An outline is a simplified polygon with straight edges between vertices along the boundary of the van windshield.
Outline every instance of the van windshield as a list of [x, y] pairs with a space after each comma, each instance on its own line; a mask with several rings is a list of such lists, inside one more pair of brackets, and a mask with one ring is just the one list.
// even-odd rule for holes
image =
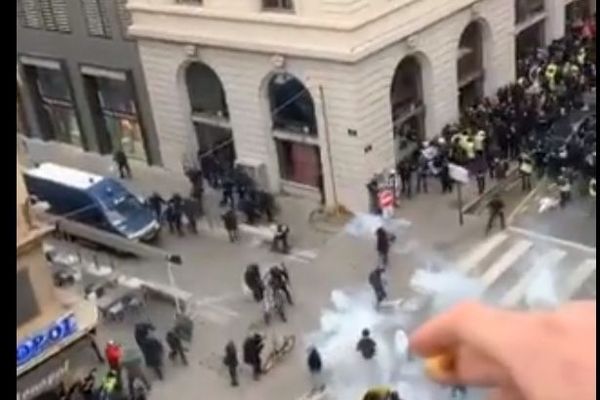
[[133, 214], [138, 213], [141, 207], [138, 200], [132, 194], [126, 194], [117, 197], [104, 199], [104, 204], [108, 217], [116, 224], [120, 224]]

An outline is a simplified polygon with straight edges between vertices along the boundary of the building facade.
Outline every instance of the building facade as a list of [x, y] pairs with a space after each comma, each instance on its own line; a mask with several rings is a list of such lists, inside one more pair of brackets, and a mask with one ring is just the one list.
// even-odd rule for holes
[[97, 324], [97, 311], [94, 305], [76, 296], [68, 299], [57, 294], [42, 246], [42, 241], [53, 231], [52, 227], [46, 226], [32, 216], [29, 207], [29, 201], [18, 162], [17, 165], [17, 287], [17, 400], [32, 400], [55, 388], [70, 371], [70, 357], [83, 346], [89, 348], [91, 339], [88, 334]]
[[129, 157], [150, 164], [161, 164], [159, 145], [136, 44], [126, 32], [131, 19], [124, 0], [106, 1], [102, 0], [17, 0], [17, 76], [18, 132], [30, 137], [70, 144], [92, 152], [109, 155], [121, 148]]
[[392, 168], [402, 155], [401, 143], [411, 133], [423, 139], [437, 135], [445, 124], [456, 121], [461, 108], [515, 79], [516, 56], [564, 35], [567, 10], [595, 8], [593, 1], [537, 0], [230, 0], [130, 0], [128, 7], [134, 19], [129, 33], [137, 39], [166, 168], [179, 169], [182, 156], [215, 155], [225, 162], [236, 161], [254, 170], [271, 190], [324, 196], [327, 205], [341, 205], [353, 211], [365, 211], [369, 205], [364, 184], [376, 173]]

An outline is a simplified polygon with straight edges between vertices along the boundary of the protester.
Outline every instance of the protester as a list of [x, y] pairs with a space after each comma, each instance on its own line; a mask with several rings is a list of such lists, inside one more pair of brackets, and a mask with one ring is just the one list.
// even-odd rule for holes
[[230, 208], [222, 217], [225, 228], [228, 234], [229, 239], [231, 243], [235, 242], [239, 240], [238, 227], [237, 217], [233, 208]]
[[370, 336], [370, 331], [366, 328], [362, 330], [361, 337], [357, 344], [356, 349], [361, 353], [362, 357], [366, 360], [371, 360], [375, 356], [376, 352], [376, 343]]
[[321, 389], [323, 385], [321, 374], [323, 367], [321, 356], [316, 347], [312, 346], [308, 350], [307, 364], [311, 377], [312, 389], [313, 391]]
[[488, 235], [492, 228], [494, 223], [497, 218], [500, 220], [500, 226], [502, 230], [505, 229], [505, 221], [504, 210], [505, 204], [497, 193], [488, 204], [489, 213], [489, 217], [488, 222], [486, 228], [486, 235]]
[[200, 215], [200, 204], [198, 200], [192, 197], [183, 199], [182, 206], [182, 211], [184, 216], [187, 221], [189, 231], [193, 234], [198, 234], [197, 224], [197, 220]]
[[382, 227], [378, 227], [375, 233], [376, 237], [376, 248], [379, 258], [379, 264], [382, 268], [386, 268], [388, 266], [390, 245], [390, 237], [387, 231]]
[[166, 213], [166, 217], [170, 232], [172, 233], [177, 232], [179, 236], [183, 236], [184, 234], [182, 226], [183, 208], [183, 200], [181, 196], [176, 192], [169, 200], [167, 203]]
[[369, 274], [368, 280], [375, 294], [377, 308], [381, 303], [381, 302], [387, 298], [387, 294], [385, 290], [384, 277], [383, 279], [384, 270], [381, 268], [377, 268]]
[[162, 369], [163, 366], [164, 348], [161, 342], [156, 338], [148, 334], [143, 340], [141, 348], [142, 352], [147, 366], [154, 371], [156, 375], [159, 380], [163, 380], [164, 375]]
[[285, 224], [277, 224], [272, 243], [272, 250], [277, 251], [283, 253], [288, 253], [290, 248], [288, 241], [288, 236], [290, 231], [289, 227]]
[[264, 347], [264, 342], [263, 338], [260, 334], [256, 333], [247, 337], [244, 342], [243, 346], [243, 350], [244, 362], [252, 367], [253, 373], [253, 379], [258, 380], [262, 372], [262, 366], [261, 353]]
[[188, 364], [187, 358], [185, 354], [187, 350], [183, 345], [181, 339], [173, 329], [172, 329], [167, 332], [166, 337], [166, 341], [168, 345], [170, 350], [168, 356], [171, 361], [175, 362], [176, 359], [179, 358], [183, 364], [187, 366]]
[[223, 359], [223, 364], [227, 367], [231, 382], [231, 386], [238, 386], [238, 376], [237, 371], [239, 363], [238, 361], [237, 352], [235, 345], [233, 341], [229, 341], [225, 348], [225, 355]]
[[262, 278], [260, 274], [259, 266], [256, 264], [250, 264], [246, 269], [244, 276], [244, 281], [246, 285], [253, 295], [253, 297], [256, 302], [260, 302], [263, 300], [264, 292], [264, 284]]
[[269, 271], [271, 283], [273, 286], [274, 290], [283, 292], [284, 293], [289, 304], [293, 306], [293, 302], [290, 290], [290, 283], [289, 274], [283, 263], [280, 265], [274, 265]]
[[162, 212], [163, 208], [166, 204], [166, 202], [159, 193], [155, 192], [154, 192], [148, 197], [147, 201], [149, 206], [153, 211], [158, 221], [162, 221]]
[[133, 178], [126, 154], [120, 149], [114, 152], [113, 159], [119, 172], [120, 178], [123, 179], [127, 178], [129, 179]]

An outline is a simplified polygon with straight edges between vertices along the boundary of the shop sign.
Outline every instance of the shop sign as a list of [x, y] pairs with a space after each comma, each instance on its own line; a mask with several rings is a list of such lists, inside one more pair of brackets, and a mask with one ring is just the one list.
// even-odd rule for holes
[[77, 331], [77, 326], [74, 314], [69, 314], [54, 322], [46, 328], [32, 335], [17, 343], [17, 367], [23, 365], [42, 353], [49, 348], [61, 342], [72, 335]]
[[69, 361], [67, 358], [58, 366], [45, 375], [40, 378], [24, 389], [17, 389], [17, 400], [30, 400], [43, 393], [58, 386], [69, 369]]

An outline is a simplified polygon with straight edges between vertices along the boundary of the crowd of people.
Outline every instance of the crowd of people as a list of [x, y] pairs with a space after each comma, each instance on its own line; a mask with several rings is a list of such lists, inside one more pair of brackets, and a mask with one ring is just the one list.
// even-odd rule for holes
[[535, 168], [538, 177], [545, 175], [562, 183], [566, 180], [572, 183], [578, 176], [584, 184], [595, 178], [595, 113], [574, 131], [569, 124], [560, 124], [560, 120], [565, 120], [573, 113], [589, 111], [586, 96], [595, 92], [596, 78], [595, 55], [595, 21], [589, 21], [570, 30], [563, 39], [556, 40], [546, 49], [538, 49], [518, 61], [517, 81], [499, 89], [494, 97], [486, 97], [464, 110], [458, 123], [445, 126], [440, 135], [429, 141], [417, 143], [414, 132], [407, 133], [416, 149], [408, 154], [388, 176], [375, 176], [367, 185], [373, 211], [378, 212], [377, 191], [383, 187], [393, 186], [397, 197], [411, 198], [416, 193], [429, 191], [428, 179], [434, 177], [439, 179], [442, 194], [452, 192], [454, 182], [450, 175], [449, 163], [467, 168], [476, 183], [479, 194], [485, 192], [487, 179], [505, 179], [512, 164], [517, 165], [524, 190], [531, 190], [531, 176]]
[[[453, 192], [454, 182], [450, 175], [450, 163], [467, 169], [476, 182], [479, 194], [485, 193], [488, 179], [504, 180], [513, 164], [520, 175], [522, 191], [532, 190], [532, 178], [546, 176], [555, 181], [560, 191], [560, 205], [566, 207], [571, 197], [571, 187], [578, 181], [595, 200], [595, 112], [574, 128], [570, 123], [560, 124], [572, 114], [589, 112], [585, 96], [595, 92], [596, 79], [595, 56], [595, 26], [589, 22], [568, 32], [564, 39], [556, 40], [546, 49], [539, 49], [518, 61], [517, 81], [499, 89], [493, 98], [486, 97], [464, 110], [459, 121], [445, 127], [437, 138], [417, 144], [417, 149], [399, 163], [391, 174], [396, 197], [412, 198], [413, 194], [430, 191], [429, 178], [439, 179], [442, 194]], [[185, 171], [192, 188], [188, 197], [175, 193], [168, 201], [155, 192], [146, 201], [160, 221], [165, 221], [171, 233], [184, 236], [186, 230], [193, 234], [198, 232], [196, 222], [205, 212], [205, 182], [222, 194], [218, 206], [224, 210], [221, 217], [232, 243], [238, 240], [238, 212], [244, 215], [248, 224], [254, 224], [262, 218], [273, 223], [276, 207], [273, 195], [261, 190], [241, 169], [225, 167], [210, 157], [202, 159], [202, 171], [192, 168]], [[82, 393], [84, 399], [119, 399], [144, 400], [151, 387], [140, 362], [123, 362], [123, 350], [113, 342], [109, 342], [104, 353], [110, 370], [97, 386], [94, 370], [80, 382], [75, 390]], [[251, 264], [244, 271], [243, 282], [255, 301], [262, 305], [266, 325], [277, 315], [286, 323], [286, 304], [293, 305], [289, 273], [283, 264], [272, 266], [263, 277], [258, 264]], [[135, 339], [147, 367], [162, 381], [165, 354], [163, 342], [154, 335], [154, 325], [140, 322], [135, 328]], [[378, 306], [387, 298], [385, 274], [391, 242], [395, 237], [380, 227], [376, 233], [377, 267], [367, 276]], [[262, 352], [265, 346], [263, 335], [252, 331], [242, 342], [242, 361], [251, 367], [254, 380], [263, 374]], [[187, 366], [185, 336], [177, 328], [167, 331], [165, 341], [169, 349], [168, 358]], [[232, 386], [239, 386], [238, 371], [240, 363], [235, 342], [230, 340], [225, 345], [222, 363], [227, 368]], [[435, 350], [428, 341], [438, 322], [432, 321], [416, 333], [410, 344], [418, 354], [427, 355]], [[309, 347], [306, 364], [313, 380], [313, 389], [322, 387], [321, 375], [324, 361], [316, 347]], [[377, 357], [377, 344], [365, 327], [358, 339], [355, 350], [367, 361]], [[489, 203], [490, 218], [485, 232], [490, 231], [497, 219], [504, 229], [504, 202], [496, 195]], [[285, 252], [288, 248], [289, 227], [278, 223], [273, 239], [273, 248]], [[377, 194], [382, 185], [389, 185], [390, 180], [375, 176], [367, 185], [373, 210], [378, 213]], [[401, 399], [397, 392], [388, 388], [374, 388], [365, 395], [364, 400]], [[132, 176], [126, 159], [119, 154], [114, 156], [122, 178]], [[524, 392], [529, 389], [519, 380], [510, 388]], [[127, 377], [127, 384], [123, 385], [123, 371]], [[464, 335], [466, 330], [453, 326]], [[215, 221], [206, 216], [210, 226]], [[477, 310], [485, 317], [488, 311]]]

